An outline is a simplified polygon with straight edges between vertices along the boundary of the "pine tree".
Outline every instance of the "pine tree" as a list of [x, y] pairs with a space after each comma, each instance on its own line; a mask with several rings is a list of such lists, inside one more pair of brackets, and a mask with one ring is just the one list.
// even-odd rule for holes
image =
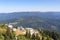
[[33, 40], [37, 39], [36, 38], [35, 34], [33, 34], [32, 37]]

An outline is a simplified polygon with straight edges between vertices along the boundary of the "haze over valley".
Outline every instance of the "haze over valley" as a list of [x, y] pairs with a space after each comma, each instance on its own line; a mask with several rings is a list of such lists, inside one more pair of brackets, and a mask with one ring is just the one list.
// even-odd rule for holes
[[[38, 28], [46, 30], [54, 31], [60, 33], [59, 29], [60, 31], [60, 12], [14, 12], [12, 13], [0, 13], [0, 23], [11, 23], [11, 24], [19, 26], [27, 27], [36, 28], [37, 29]], [[16, 23], [16, 24], [12, 24], [14, 23]]]

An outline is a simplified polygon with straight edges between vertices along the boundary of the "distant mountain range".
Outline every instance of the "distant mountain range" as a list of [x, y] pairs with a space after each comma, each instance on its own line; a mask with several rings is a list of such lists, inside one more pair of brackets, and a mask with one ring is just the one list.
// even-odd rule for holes
[[38, 28], [48, 30], [55, 31], [59, 33], [60, 33], [59, 29], [60, 31], [60, 12], [15, 12], [11, 13], [0, 13], [0, 23], [17, 23], [14, 25], [26, 27]]

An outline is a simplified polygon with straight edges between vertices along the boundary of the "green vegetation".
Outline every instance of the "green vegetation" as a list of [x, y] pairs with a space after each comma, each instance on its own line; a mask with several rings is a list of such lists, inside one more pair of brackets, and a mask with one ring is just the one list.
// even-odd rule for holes
[[[60, 40], [60, 35], [55, 32], [51, 32], [46, 30], [38, 30], [39, 32], [39, 34], [32, 34], [31, 36], [30, 32], [28, 32], [30, 33], [26, 32], [26, 35], [19, 35], [17, 36], [17, 40]], [[13, 34], [13, 31], [4, 24], [0, 24], [0, 40], [16, 40], [16, 35]]]

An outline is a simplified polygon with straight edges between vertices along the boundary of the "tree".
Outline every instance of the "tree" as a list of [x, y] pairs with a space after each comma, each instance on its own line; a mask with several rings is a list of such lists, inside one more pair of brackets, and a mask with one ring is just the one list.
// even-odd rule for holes
[[25, 36], [29, 38], [31, 38], [30, 30], [29, 32], [27, 31]]
[[36, 37], [34, 33], [33, 32], [32, 39], [35, 40], [36, 38]]
[[36, 35], [36, 39], [39, 40], [40, 40], [40, 37], [38, 33]]
[[4, 40], [4, 36], [2, 35], [0, 35], [0, 40]]

